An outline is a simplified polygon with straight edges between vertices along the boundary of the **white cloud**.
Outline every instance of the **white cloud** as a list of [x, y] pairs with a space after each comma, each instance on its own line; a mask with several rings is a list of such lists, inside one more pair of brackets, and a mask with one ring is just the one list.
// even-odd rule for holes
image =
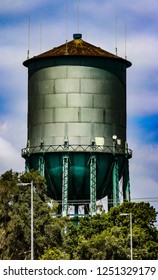
[[140, 141], [136, 140], [134, 136], [133, 137], [129, 139], [130, 144], [133, 151], [133, 156], [131, 160], [130, 161], [130, 172], [131, 182], [132, 196], [133, 198], [144, 197], [154, 197], [154, 196], [158, 197], [158, 175], [157, 171], [158, 161], [158, 145], [156, 144], [153, 145], [149, 143], [150, 144], [143, 144], [143, 139]]
[[33, 8], [38, 7], [45, 4], [50, 3], [50, 0], [26, 0], [28, 1], [24, 0], [7, 0], [3, 1], [0, 1], [0, 13], [2, 14], [6, 13], [8, 14], [17, 13], [15, 14], [23, 12], [27, 13], [27, 11], [31, 11]]
[[129, 59], [133, 65], [127, 71], [127, 78], [128, 82], [127, 91], [128, 100], [127, 98], [128, 108], [128, 114], [131, 116], [138, 116], [149, 115], [158, 113], [158, 109], [157, 86], [158, 88], [157, 70], [158, 66], [155, 57], [158, 47], [158, 40], [155, 32], [155, 37], [154, 35], [146, 34], [144, 31], [144, 33], [132, 35], [129, 39], [128, 44], [128, 52], [127, 54]]
[[0, 173], [2, 173], [10, 169], [13, 169], [13, 171], [18, 171], [20, 172], [24, 170], [24, 161], [21, 157], [20, 152], [16, 149], [14, 147], [11, 143], [4, 139], [5, 138], [0, 137], [0, 145], [1, 149], [0, 156]]
[[5, 122], [0, 123], [0, 135], [2, 135], [6, 133], [7, 130], [8, 132], [8, 125], [7, 121], [3, 121]]
[[99, 19], [99, 15], [102, 19], [106, 14], [106, 19], [111, 17], [113, 21], [112, 16], [117, 14], [119, 16], [125, 18], [129, 18], [134, 15], [135, 17], [144, 16], [150, 16], [157, 15], [158, 5], [158, 4], [157, 0], [150, 0], [152, 1], [144, 0], [134, 0], [130, 1], [124, 0], [101, 0], [97, 1], [95, 0], [91, 0], [90, 4], [89, 1], [79, 1], [81, 2], [80, 7], [81, 5], [81, 12], [87, 12], [90, 16], [94, 16]]
[[139, 91], [135, 92], [138, 94], [133, 94], [131, 90], [131, 94], [128, 99], [128, 117], [145, 116], [153, 115], [158, 114], [158, 97], [154, 94], [153, 94], [149, 91], [147, 92], [139, 93]]
[[158, 47], [158, 40], [156, 32], [154, 35], [152, 34], [147, 33], [145, 29], [144, 31], [140, 32], [142, 33], [136, 31], [135, 34], [133, 34], [127, 38], [127, 49], [130, 60], [132, 60], [134, 67], [138, 67], [145, 70], [145, 66], [149, 70], [154, 67], [155, 64], [157, 67], [157, 62], [155, 59], [156, 52]]
[[[122, 0], [120, 3], [122, 7], [128, 9], [130, 11], [132, 11], [137, 14], [148, 15], [152, 15], [157, 13], [158, 5], [158, 4], [157, 0], [149, 0], [151, 1], [145, 0], [139, 0], [141, 1], [134, 0], [130, 1]], [[116, 1], [118, 0], [114, 0]]]

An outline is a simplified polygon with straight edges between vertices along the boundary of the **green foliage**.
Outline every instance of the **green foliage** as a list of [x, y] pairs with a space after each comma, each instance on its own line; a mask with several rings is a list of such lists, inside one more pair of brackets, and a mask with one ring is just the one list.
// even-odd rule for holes
[[[118, 207], [111, 208], [109, 212], [96, 215], [92, 217], [80, 217], [78, 226], [75, 226], [73, 220], [66, 218], [55, 218], [55, 214], [58, 210], [58, 204], [53, 202], [46, 195], [46, 183], [44, 178], [40, 176], [39, 172], [35, 172], [25, 173], [21, 175], [10, 170], [3, 174], [0, 178], [0, 259], [9, 259], [13, 260], [18, 259], [30, 259], [30, 227], [31, 189], [30, 182], [33, 181], [34, 191], [34, 255], [35, 259], [48, 260], [68, 259], [89, 260], [113, 260], [130, 259], [130, 219], [129, 215], [125, 216], [121, 216], [122, 213], [132, 213], [133, 258], [138, 260], [157, 259], [158, 255], [158, 231], [154, 225], [157, 213], [153, 207], [148, 203], [143, 202], [139, 203], [126, 202]], [[19, 182], [28, 183], [28, 185], [18, 185]]]
[[38, 259], [43, 260], [68, 260], [70, 259], [68, 254], [67, 254], [63, 252], [59, 248], [55, 247], [54, 248], [46, 250], [43, 255]]
[[75, 228], [72, 224], [69, 224], [67, 233], [65, 237], [64, 248], [70, 255], [71, 259], [117, 259], [130, 259], [130, 220], [129, 215], [125, 216], [121, 216], [122, 213], [132, 213], [133, 237], [133, 255], [134, 259], [157, 259], [158, 243], [158, 232], [154, 224], [156, 220], [156, 210], [148, 203], [143, 202], [139, 203], [125, 202], [121, 206], [112, 208], [107, 214], [103, 213], [92, 217], [80, 219], [78, 227]]
[[[33, 181], [34, 191], [34, 253], [35, 259], [38, 259], [44, 252], [48, 246], [56, 246], [60, 243], [62, 243], [62, 229], [65, 223], [53, 218], [51, 213], [53, 213], [52, 204], [49, 198], [45, 195], [46, 187], [45, 179], [39, 175], [37, 171], [35, 172], [25, 173], [20, 176], [18, 173], [13, 173], [11, 169], [0, 177], [0, 202], [1, 206], [0, 211], [0, 259], [30, 259], [30, 251], [31, 243], [30, 245], [31, 221], [30, 215], [31, 201], [31, 189], [30, 182]], [[19, 185], [19, 182], [28, 183], [28, 185]]]

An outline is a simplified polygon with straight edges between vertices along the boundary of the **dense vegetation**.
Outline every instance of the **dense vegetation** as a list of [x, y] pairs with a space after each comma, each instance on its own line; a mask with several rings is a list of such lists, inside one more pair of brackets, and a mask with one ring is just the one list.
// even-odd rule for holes
[[112, 208], [108, 213], [99, 214], [93, 217], [81, 218], [77, 227], [75, 226], [73, 221], [68, 218], [55, 218], [54, 214], [57, 208], [45, 194], [46, 186], [44, 178], [40, 176], [38, 172], [25, 173], [21, 175], [8, 170], [7, 172], [0, 176], [0, 259], [6, 260], [8, 259], [13, 260], [30, 259], [30, 190], [29, 186], [21, 186], [17, 185], [18, 181], [29, 183], [33, 180], [34, 184], [34, 255], [35, 259], [70, 259], [85, 260], [96, 259], [101, 260], [108, 259], [106, 260], [130, 259], [130, 229], [129, 216], [120, 216], [121, 213], [132, 213], [133, 227], [133, 258], [141, 260], [154, 259], [158, 259], [158, 231], [154, 225], [156, 218], [156, 210], [148, 203], [143, 202], [139, 203], [125, 202], [121, 206]]

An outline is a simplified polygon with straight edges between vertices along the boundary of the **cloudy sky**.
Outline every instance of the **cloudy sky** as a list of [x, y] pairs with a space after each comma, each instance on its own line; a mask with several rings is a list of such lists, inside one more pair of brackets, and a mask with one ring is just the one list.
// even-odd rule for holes
[[[127, 88], [127, 108], [128, 112], [127, 135], [129, 146], [133, 151], [133, 157], [130, 161], [131, 193], [133, 198], [145, 198], [158, 197], [158, 97], [157, 93], [158, 89], [158, 62], [157, 58], [158, 44], [158, 1], [156, 0], [83, 0], [14, 0], [1, 0], [0, 3], [0, 174], [12, 168], [15, 171], [24, 171], [24, 161], [21, 157], [21, 149], [26, 146], [26, 131], [27, 127], [26, 123], [27, 109], [27, 70], [21, 63], [27, 58], [28, 42], [28, 19], [30, 16], [30, 57], [65, 43], [67, 33], [67, 40], [72, 40], [73, 33], [79, 32], [83, 34], [83, 40], [87, 41], [92, 44], [114, 53], [117, 44], [118, 55], [124, 57], [126, 54], [128, 59], [133, 63], [132, 67], [128, 69]], [[116, 21], [117, 23], [117, 37], [116, 34]], [[126, 27], [126, 41], [125, 38], [125, 25]], [[65, 8], [67, 3], [68, 9]]]

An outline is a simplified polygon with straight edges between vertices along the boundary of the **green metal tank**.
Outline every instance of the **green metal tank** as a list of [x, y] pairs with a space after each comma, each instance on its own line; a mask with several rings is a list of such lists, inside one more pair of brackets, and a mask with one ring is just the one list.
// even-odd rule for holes
[[81, 34], [74, 34], [73, 40], [53, 49], [27, 60], [23, 63], [28, 69], [28, 132], [27, 147], [22, 150], [22, 155], [26, 161], [26, 170], [33, 169], [40, 170], [41, 174], [46, 177], [48, 188], [48, 195], [61, 203], [63, 216], [67, 214], [69, 202], [74, 203], [82, 204], [87, 202], [90, 203], [90, 211], [92, 215], [96, 213], [96, 200], [100, 199], [108, 195], [109, 199], [109, 207], [120, 204], [119, 195], [119, 181], [123, 177], [123, 199], [130, 199], [128, 160], [131, 156], [131, 152], [128, 148], [126, 140], [126, 69], [131, 66], [131, 62], [117, 56], [90, 44], [82, 40]]

